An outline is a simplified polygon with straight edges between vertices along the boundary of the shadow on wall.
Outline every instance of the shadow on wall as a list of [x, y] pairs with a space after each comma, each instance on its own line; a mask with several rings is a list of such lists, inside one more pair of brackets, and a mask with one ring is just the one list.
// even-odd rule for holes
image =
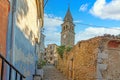
[[18, 0], [17, 3], [17, 9], [18, 13], [21, 17], [26, 16], [29, 9], [28, 7], [28, 3], [27, 0]]

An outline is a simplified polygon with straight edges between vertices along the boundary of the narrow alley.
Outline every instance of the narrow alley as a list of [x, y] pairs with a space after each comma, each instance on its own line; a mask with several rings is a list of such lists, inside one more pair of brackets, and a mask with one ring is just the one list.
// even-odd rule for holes
[[52, 65], [46, 65], [44, 68], [44, 79], [42, 80], [69, 80], [60, 72]]
[[0, 80], [120, 80], [120, 0], [0, 0]]

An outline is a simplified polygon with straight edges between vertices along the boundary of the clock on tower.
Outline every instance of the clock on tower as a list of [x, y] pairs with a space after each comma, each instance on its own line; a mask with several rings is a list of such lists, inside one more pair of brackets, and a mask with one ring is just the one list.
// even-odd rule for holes
[[63, 36], [64, 40], [66, 37], [65, 33]]

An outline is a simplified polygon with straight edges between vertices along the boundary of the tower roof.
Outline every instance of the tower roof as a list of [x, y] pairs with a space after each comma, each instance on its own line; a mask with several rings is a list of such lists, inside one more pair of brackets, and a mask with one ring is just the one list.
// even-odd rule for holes
[[66, 14], [64, 18], [64, 21], [71, 21], [72, 23], [73, 20], [70, 10], [69, 6]]

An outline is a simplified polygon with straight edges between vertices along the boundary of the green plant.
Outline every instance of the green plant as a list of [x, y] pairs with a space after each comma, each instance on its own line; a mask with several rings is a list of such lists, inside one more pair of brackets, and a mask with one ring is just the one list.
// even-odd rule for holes
[[63, 58], [63, 55], [65, 50], [65, 46], [59, 46], [57, 49], [57, 51], [61, 58]]
[[46, 63], [44, 60], [38, 60], [37, 64], [37, 68], [40, 69], [47, 64]]
[[66, 46], [59, 46], [57, 49], [57, 51], [61, 58], [63, 58], [63, 55], [65, 51], [68, 52], [73, 48], [70, 46], [64, 47]]
[[73, 47], [70, 46], [66, 47], [66, 52], [69, 52], [72, 48]]

